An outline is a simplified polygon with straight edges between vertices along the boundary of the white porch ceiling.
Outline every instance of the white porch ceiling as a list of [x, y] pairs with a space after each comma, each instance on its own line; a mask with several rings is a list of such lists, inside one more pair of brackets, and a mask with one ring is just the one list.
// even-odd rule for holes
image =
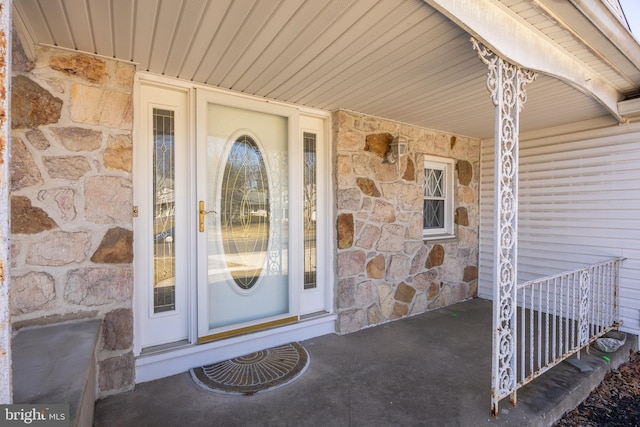
[[[66, 48], [137, 63], [138, 69], [272, 99], [328, 110], [342, 108], [421, 126], [481, 138], [491, 138], [494, 131], [493, 108], [485, 83], [487, 71], [469, 42], [470, 35], [421, 0], [118, 0], [14, 0], [14, 22], [23, 42]], [[552, 8], [544, 6], [554, 0], [504, 0], [498, 4], [572, 54], [578, 55], [583, 62], [624, 94], [640, 89], [640, 69], [616, 52], [613, 62], [599, 54], [598, 49], [615, 47], [600, 36], [596, 37], [601, 46], [590, 45], [574, 31], [558, 25]], [[555, 78], [542, 75], [527, 87], [528, 100], [522, 113], [521, 132], [610, 116], [607, 110], [590, 97]], [[588, 21], [574, 8], [569, 10], [574, 27], [580, 23], [582, 31], [590, 31]]]

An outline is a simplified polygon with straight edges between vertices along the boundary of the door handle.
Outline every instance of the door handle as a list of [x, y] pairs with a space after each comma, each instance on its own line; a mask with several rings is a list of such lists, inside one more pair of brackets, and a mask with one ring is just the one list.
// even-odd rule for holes
[[205, 210], [205, 206], [204, 201], [200, 201], [199, 204], [199, 230], [200, 232], [204, 232], [205, 228], [205, 224], [204, 223], [205, 219], [205, 215], [213, 213], [218, 213], [214, 210]]

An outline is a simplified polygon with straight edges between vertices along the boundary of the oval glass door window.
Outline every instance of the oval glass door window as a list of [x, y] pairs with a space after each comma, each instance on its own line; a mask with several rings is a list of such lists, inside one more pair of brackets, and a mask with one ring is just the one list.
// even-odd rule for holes
[[227, 268], [237, 286], [243, 290], [249, 290], [258, 282], [266, 261], [269, 239], [269, 184], [262, 154], [256, 142], [249, 135], [243, 135], [234, 142], [231, 148], [225, 165], [220, 196], [221, 236]]

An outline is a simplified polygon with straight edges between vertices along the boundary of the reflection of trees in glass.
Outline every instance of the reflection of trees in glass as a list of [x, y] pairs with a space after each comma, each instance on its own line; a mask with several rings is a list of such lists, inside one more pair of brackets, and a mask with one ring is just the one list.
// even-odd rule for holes
[[310, 226], [315, 223], [316, 209], [316, 155], [315, 151], [305, 151], [304, 156], [304, 215], [305, 225]]
[[174, 112], [169, 110], [153, 109], [153, 193], [154, 201], [153, 206], [154, 272], [154, 313], [175, 310], [175, 289], [174, 218], [175, 196], [174, 179], [175, 175], [174, 154]]
[[308, 289], [316, 287], [316, 259], [315, 255], [316, 239], [316, 219], [317, 209], [316, 182], [316, 167], [317, 163], [316, 154], [316, 134], [305, 132], [303, 136], [304, 150], [304, 245], [305, 250], [304, 263], [304, 288]]
[[159, 192], [164, 191], [173, 190], [174, 186], [174, 111], [154, 109], [153, 120], [154, 148], [154, 157], [153, 161], [154, 167], [154, 196]]
[[[221, 213], [223, 246], [229, 263], [230, 256], [237, 254], [261, 255], [257, 257], [251, 257], [256, 261], [251, 265], [247, 265], [240, 268], [230, 268], [235, 281], [241, 288], [248, 289], [255, 284], [260, 276], [266, 255], [269, 233], [269, 185], [263, 156], [254, 140], [245, 134], [236, 140], [230, 150], [225, 167], [222, 183], [221, 200]], [[247, 255], [245, 261], [249, 263]]]
[[255, 142], [248, 136], [241, 136], [233, 145], [230, 151], [224, 173], [222, 195], [222, 214], [224, 223], [228, 226], [232, 224], [247, 224], [252, 222], [255, 218], [268, 216], [268, 183], [265, 164], [261, 153]]

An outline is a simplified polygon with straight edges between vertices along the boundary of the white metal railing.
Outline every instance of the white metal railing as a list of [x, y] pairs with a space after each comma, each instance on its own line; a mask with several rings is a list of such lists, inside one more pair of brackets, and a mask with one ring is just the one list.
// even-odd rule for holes
[[493, 280], [494, 284], [491, 401], [493, 414], [498, 415], [498, 401], [510, 395], [512, 404], [516, 404], [516, 390], [571, 355], [577, 353], [590, 342], [618, 325], [618, 290], [620, 259], [597, 264], [559, 275], [517, 285], [518, 199], [519, 115], [527, 98], [525, 86], [536, 78], [536, 73], [505, 60], [472, 37], [471, 41], [481, 60], [488, 68], [486, 84], [495, 107], [494, 169]]
[[564, 273], [526, 282], [516, 286], [515, 319], [513, 326], [513, 337], [516, 345], [511, 346], [511, 361], [516, 379], [506, 391], [502, 383], [502, 396], [495, 393], [497, 384], [492, 384], [492, 411], [497, 416], [499, 400], [509, 394], [511, 401], [515, 405], [517, 389], [523, 386], [569, 357], [577, 353], [578, 359], [581, 350], [597, 339], [613, 329], [619, 327], [619, 277], [620, 265], [624, 258], [616, 258]]

